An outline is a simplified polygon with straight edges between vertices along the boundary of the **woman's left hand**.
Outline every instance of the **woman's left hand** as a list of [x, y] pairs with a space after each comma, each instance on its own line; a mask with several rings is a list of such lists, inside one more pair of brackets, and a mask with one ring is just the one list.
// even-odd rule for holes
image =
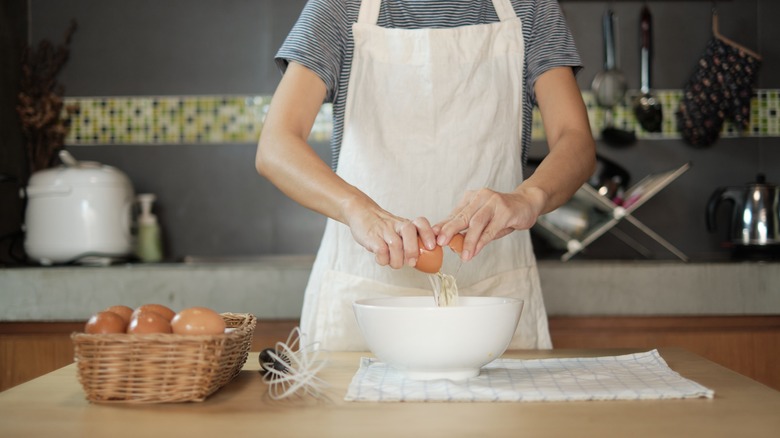
[[485, 188], [474, 191], [468, 191], [451, 213], [448, 218], [434, 225], [433, 229], [437, 236], [437, 243], [442, 246], [446, 246], [455, 234], [466, 230], [461, 259], [468, 261], [478, 254], [487, 244], [516, 230], [528, 229], [533, 225], [545, 206], [547, 195], [540, 189], [533, 187], [525, 187], [521, 184], [516, 190], [510, 193], [503, 193]]
[[447, 219], [434, 225], [438, 245], [447, 245], [455, 234], [466, 230], [461, 258], [465, 261], [472, 259], [489, 243], [514, 231], [530, 229], [540, 215], [548, 213], [566, 202], [593, 173], [595, 166], [595, 145], [584, 103], [572, 69], [568, 67], [557, 67], [547, 71], [538, 78], [534, 87], [536, 98], [544, 123], [549, 152], [533, 173], [511, 192], [501, 193], [486, 188], [466, 193]]

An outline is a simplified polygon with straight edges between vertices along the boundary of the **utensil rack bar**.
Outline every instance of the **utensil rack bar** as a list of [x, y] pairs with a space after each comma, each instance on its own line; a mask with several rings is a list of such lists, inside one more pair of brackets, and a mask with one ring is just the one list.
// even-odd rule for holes
[[543, 228], [547, 232], [566, 244], [566, 251], [561, 257], [562, 262], [569, 260], [607, 232], [612, 232], [622, 241], [646, 257], [650, 257], [650, 251], [635, 240], [616, 228], [617, 224], [624, 220], [631, 224], [648, 236], [676, 257], [685, 262], [690, 261], [688, 256], [664, 238], [636, 218], [632, 214], [660, 191], [689, 169], [691, 165], [690, 162], [669, 171], [649, 175], [627, 190], [625, 196], [626, 200], [632, 199], [631, 195], [635, 196], [633, 202], [625, 208], [616, 204], [600, 194], [591, 186], [587, 183], [582, 185], [575, 196], [608, 217], [607, 219], [587, 231], [581, 240], [575, 239], [569, 234], [541, 216], [537, 221], [537, 225]]

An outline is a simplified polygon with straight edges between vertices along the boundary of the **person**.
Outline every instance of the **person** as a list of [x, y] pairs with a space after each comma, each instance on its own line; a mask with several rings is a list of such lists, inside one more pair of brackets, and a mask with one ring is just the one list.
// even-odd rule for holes
[[[446, 245], [457, 232], [466, 236], [460, 258], [446, 255], [443, 270], [455, 275], [460, 295], [512, 296], [524, 300], [524, 309], [510, 348], [552, 348], [529, 230], [539, 216], [561, 206], [592, 175], [595, 165], [595, 146], [583, 100], [574, 76], [582, 64], [566, 23], [555, 0], [309, 0], [275, 58], [284, 72], [268, 110], [258, 145], [255, 168], [290, 198], [328, 218], [304, 296], [300, 327], [309, 340], [328, 350], [367, 350], [352, 313], [353, 300], [379, 296], [432, 294], [427, 275], [413, 268], [419, 256], [418, 238], [427, 249]], [[332, 164], [324, 162], [306, 141], [323, 102], [333, 103]], [[533, 104], [539, 106], [549, 151], [527, 180], [523, 174], [530, 140]]]

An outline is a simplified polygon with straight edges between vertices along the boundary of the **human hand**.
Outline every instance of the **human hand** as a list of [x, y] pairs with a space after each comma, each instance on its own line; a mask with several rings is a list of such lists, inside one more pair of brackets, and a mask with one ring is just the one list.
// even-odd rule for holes
[[345, 218], [354, 239], [367, 250], [374, 254], [377, 264], [395, 269], [399, 269], [405, 265], [412, 267], [416, 265], [419, 256], [418, 235], [427, 249], [433, 249], [436, 245], [436, 237], [427, 218], [421, 217], [411, 220], [396, 216], [373, 204], [366, 206], [355, 206], [347, 210]]
[[446, 219], [434, 225], [433, 230], [437, 237], [437, 243], [441, 246], [447, 245], [455, 234], [466, 230], [461, 257], [464, 261], [470, 260], [475, 256], [490, 242], [507, 235], [516, 230], [528, 229], [533, 226], [541, 212], [547, 197], [543, 191], [537, 188], [525, 188], [521, 186], [512, 193], [502, 193], [486, 188], [474, 191], [468, 191]]

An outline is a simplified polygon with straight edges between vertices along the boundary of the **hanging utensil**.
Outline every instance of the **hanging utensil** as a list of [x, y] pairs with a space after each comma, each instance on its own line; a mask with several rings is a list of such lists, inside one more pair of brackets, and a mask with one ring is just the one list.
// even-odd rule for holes
[[640, 95], [635, 99], [634, 106], [634, 112], [637, 119], [641, 126], [648, 132], [661, 132], [663, 117], [663, 111], [660, 103], [651, 92], [651, 65], [653, 53], [652, 50], [652, 18], [648, 7], [644, 6], [641, 12], [640, 19], [640, 61], [641, 65], [640, 78]]
[[602, 24], [604, 47], [604, 69], [596, 74], [593, 80], [592, 89], [594, 91], [596, 100], [599, 106], [610, 109], [621, 101], [626, 91], [626, 81], [622, 72], [616, 68], [614, 35], [613, 22], [613, 12], [609, 8], [605, 13], [602, 20]]
[[596, 74], [592, 83], [592, 88], [598, 105], [605, 109], [605, 127], [602, 131], [602, 139], [608, 144], [615, 146], [626, 146], [634, 143], [636, 138], [633, 132], [622, 130], [613, 126], [612, 119], [612, 109], [623, 100], [627, 86], [625, 76], [618, 68], [616, 58], [614, 26], [614, 12], [608, 8], [602, 19], [602, 25], [604, 45], [604, 69]]

